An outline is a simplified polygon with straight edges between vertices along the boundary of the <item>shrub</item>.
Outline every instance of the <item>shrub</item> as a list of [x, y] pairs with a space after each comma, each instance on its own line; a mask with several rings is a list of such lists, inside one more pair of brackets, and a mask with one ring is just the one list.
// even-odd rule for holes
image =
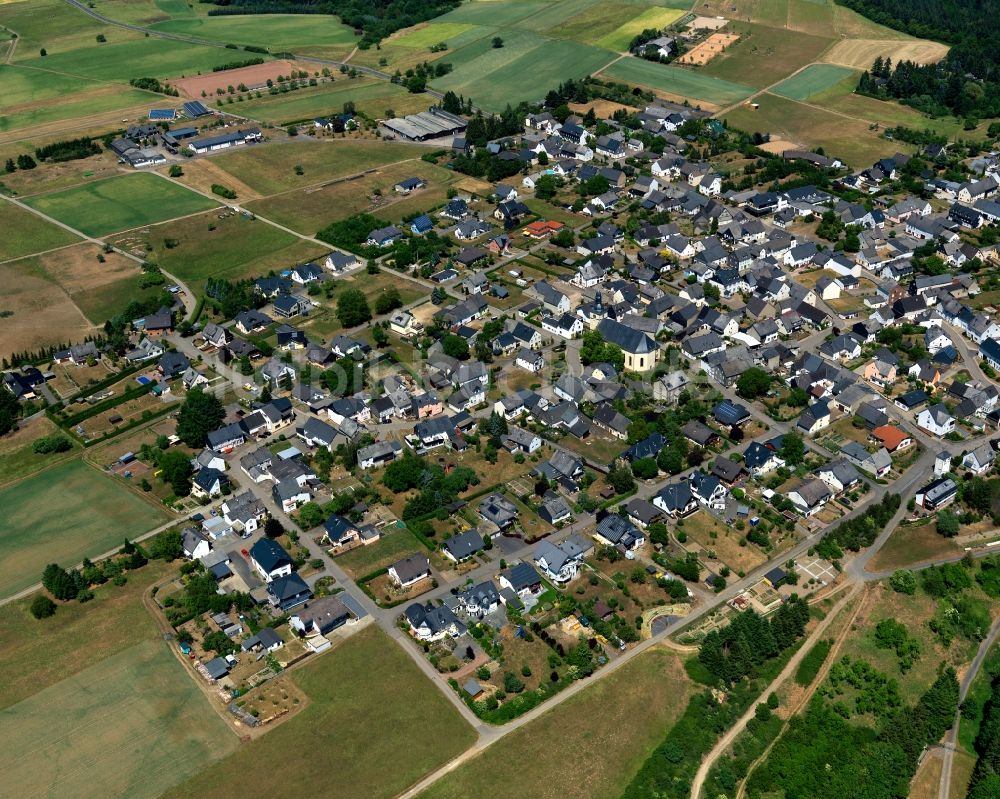
[[56, 611], [56, 604], [47, 596], [42, 594], [35, 597], [31, 604], [30, 609], [31, 614], [37, 619], [41, 619], [51, 617]]

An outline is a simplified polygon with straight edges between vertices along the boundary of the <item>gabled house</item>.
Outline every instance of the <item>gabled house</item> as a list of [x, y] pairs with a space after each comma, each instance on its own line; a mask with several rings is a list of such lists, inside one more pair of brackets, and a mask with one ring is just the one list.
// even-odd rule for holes
[[399, 587], [407, 588], [431, 576], [430, 564], [426, 556], [421, 553], [417, 553], [394, 563], [388, 567], [389, 576]]
[[280, 544], [271, 539], [261, 538], [249, 549], [249, 558], [251, 564], [266, 582], [270, 583], [274, 580], [291, 574], [294, 567], [293, 560]]

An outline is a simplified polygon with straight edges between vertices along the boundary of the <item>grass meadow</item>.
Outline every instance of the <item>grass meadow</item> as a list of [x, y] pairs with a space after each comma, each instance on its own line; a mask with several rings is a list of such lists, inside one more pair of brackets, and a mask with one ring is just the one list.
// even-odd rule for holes
[[[661, 648], [648, 651], [489, 747], [480, 755], [449, 773], [420, 795], [420, 799], [456, 799], [494, 795], [496, 785], [505, 785], [507, 794], [538, 799], [560, 799], [569, 795], [577, 799], [596, 799], [618, 795], [683, 711], [693, 687], [677, 654]], [[600, 755], [580, 757], [581, 749]]]
[[75, 235], [39, 217], [33, 213], [0, 198], [0, 222], [5, 232], [0, 238], [0, 261], [15, 259], [28, 255], [66, 245], [79, 241]]
[[827, 92], [840, 84], [847, 85], [856, 84], [858, 73], [850, 68], [827, 64], [811, 64], [802, 71], [775, 87], [772, 92], [792, 100], [803, 101], [808, 100], [816, 95]]
[[348, 798], [389, 799], [475, 743], [475, 734], [439, 690], [423, 674], [407, 654], [376, 626], [371, 626], [294, 672], [294, 680], [309, 698], [310, 704], [294, 717], [167, 792], [166, 797], [210, 795], [218, 799], [242, 799], [249, 795], [265, 795], [274, 799], [297, 799], [315, 789], [317, 775], [325, 775], [322, 794], [329, 799]]
[[42, 571], [48, 563], [57, 562], [66, 567], [74, 565], [86, 557], [99, 555], [128, 538], [133, 538], [169, 520], [167, 514], [92, 467], [78, 460], [71, 460], [0, 490], [0, 507], [4, 508], [4, 523], [0, 536], [5, 555], [0, 570], [0, 597], [7, 596], [38, 582]]
[[215, 202], [150, 173], [136, 173], [112, 178], [60, 191], [30, 197], [26, 201], [31, 207], [91, 236], [101, 236], [207, 210], [217, 206]]
[[[251, 220], [239, 215], [230, 215], [220, 220], [217, 213], [210, 213], [189, 217], [137, 232], [130, 232], [115, 241], [124, 248], [144, 250], [147, 243], [154, 249], [147, 254], [149, 259], [191, 286], [193, 291], [199, 291], [209, 276], [237, 279], [253, 275], [265, 274], [272, 269], [288, 268], [322, 254], [329, 249], [302, 241], [291, 234], [259, 220]], [[168, 240], [175, 245], [167, 247]]]
[[819, 58], [832, 42], [830, 38], [754, 24], [733, 22], [724, 29], [726, 33], [738, 33], [742, 38], [698, 70], [703, 74], [727, 80], [746, 83], [756, 88], [763, 88], [769, 86]]
[[[263, 196], [314, 186], [325, 181], [359, 173], [372, 168], [409, 159], [417, 160], [427, 149], [418, 145], [372, 141], [333, 140], [305, 144], [301, 141], [270, 145], [265, 148], [245, 148], [223, 153], [213, 158], [212, 163]], [[184, 166], [186, 172], [198, 169], [198, 162], [190, 162]], [[303, 175], [296, 175], [296, 165], [303, 167]]]

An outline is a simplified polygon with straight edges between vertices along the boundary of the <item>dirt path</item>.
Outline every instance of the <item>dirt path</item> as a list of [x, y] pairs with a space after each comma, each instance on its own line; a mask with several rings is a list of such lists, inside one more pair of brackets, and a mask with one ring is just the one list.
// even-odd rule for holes
[[[862, 610], [869, 612], [873, 602], [874, 590], [861, 601], [835, 640], [821, 668], [816, 677], [806, 690], [792, 709], [778, 733], [765, 749], [750, 765], [738, 788], [735, 799], [745, 799], [745, 791], [750, 777], [758, 766], [766, 760], [776, 743], [786, 732], [793, 718], [808, 704], [815, 692], [825, 679], [837, 657], [848, 634]], [[857, 592], [858, 585], [854, 589], [846, 599], [851, 599]]]
[[[860, 586], [856, 586], [837, 603], [804, 641], [779, 674], [763, 692], [762, 696], [772, 692], [794, 674], [803, 659], [821, 637], [846, 604], [860, 591]], [[756, 713], [755, 702], [722, 737], [703, 760], [693, 780], [690, 796], [695, 799], [700, 796], [702, 788], [709, 771], [722, 754], [726, 752]]]

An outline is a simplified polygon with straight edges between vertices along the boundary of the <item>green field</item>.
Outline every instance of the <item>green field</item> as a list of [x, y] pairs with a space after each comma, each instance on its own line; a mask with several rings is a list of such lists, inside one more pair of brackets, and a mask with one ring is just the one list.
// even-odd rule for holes
[[37, 69], [0, 64], [0, 77], [4, 90], [0, 96], [0, 110], [7, 110], [29, 103], [35, 103], [69, 94], [74, 94], [100, 88], [102, 84], [92, 79], [63, 75], [57, 75]]
[[5, 200], [0, 200], [0, 226], [5, 232], [0, 238], [0, 261], [13, 259], [77, 242], [79, 239], [71, 233]]
[[850, 68], [828, 64], [811, 64], [802, 71], [775, 87], [772, 91], [776, 94], [794, 100], [802, 101], [808, 100], [816, 95], [829, 90], [841, 82], [846, 82], [848, 78], [856, 80], [858, 73]]
[[167, 797], [211, 796], [215, 799], [244, 799], [249, 796], [266, 796], [272, 799], [298, 799], [316, 791], [317, 779], [323, 779], [321, 795], [327, 799], [387, 799], [402, 791], [473, 744], [476, 735], [438, 689], [419, 670], [408, 654], [374, 625], [296, 671], [294, 679], [310, 699], [310, 704], [299, 714], [168, 792]]
[[195, 17], [176, 19], [154, 24], [152, 28], [160, 31], [222, 42], [267, 47], [274, 51], [295, 51], [302, 48], [337, 45], [354, 45], [356, 38], [352, 29], [340, 23], [335, 17], [324, 15], [292, 15], [270, 14], [266, 15]]
[[738, 102], [753, 93], [753, 89], [749, 86], [706, 75], [692, 70], [679, 67], [667, 66], [633, 57], [628, 57], [618, 61], [602, 72], [604, 76], [628, 83], [641, 85], [671, 94], [718, 105], [726, 105]]
[[115, 112], [134, 115], [144, 114], [145, 110], [158, 103], [157, 96], [139, 90], [115, 86], [108, 86], [100, 90], [87, 93], [82, 99], [80, 95], [69, 94], [63, 98], [35, 106], [28, 106], [19, 111], [0, 114], [0, 132], [14, 131], [74, 119], [92, 114], [111, 114]]
[[386, 110], [391, 109], [398, 116], [426, 110], [430, 104], [426, 95], [409, 93], [399, 85], [375, 79], [344, 80], [274, 96], [266, 95], [259, 99], [252, 99], [233, 107], [241, 114], [266, 123], [279, 124], [310, 121], [319, 116], [341, 113], [345, 102], [352, 101], [358, 112], [368, 114], [374, 118], [384, 118]]
[[217, 203], [151, 173], [138, 173], [113, 178], [61, 191], [30, 197], [25, 202], [42, 212], [91, 236], [101, 236], [114, 232], [147, 225], [213, 208]]
[[[223, 153], [211, 160], [214, 165], [221, 168], [264, 196], [293, 189], [309, 187], [320, 182], [358, 173], [379, 166], [408, 159], [417, 160], [427, 149], [416, 145], [371, 141], [332, 140], [307, 144], [302, 141]], [[297, 175], [293, 168], [297, 165], [303, 166], [304, 175]], [[197, 169], [197, 162], [193, 162], [184, 169]]]
[[[602, 799], [621, 796], [622, 786], [626, 785], [683, 710], [693, 687], [677, 654], [664, 649], [652, 649], [585, 688], [585, 690], [495, 743], [474, 759], [456, 768], [420, 795], [420, 799], [462, 799], [495, 795], [495, 785], [505, 785], [505, 795], [547, 799]], [[598, 754], [580, 757], [581, 750]]]
[[85, 557], [101, 554], [128, 538], [137, 536], [169, 519], [165, 513], [83, 462], [75, 460], [58, 466], [0, 490], [0, 508], [4, 508], [4, 523], [0, 536], [4, 549], [4, 557], [0, 572], [0, 597], [12, 594], [37, 582], [46, 564], [56, 562], [68, 567], [80, 562]]
[[249, 55], [219, 47], [198, 45], [152, 37], [126, 41], [109, 34], [107, 44], [94, 45], [92, 39], [89, 45], [66, 51], [49, 52], [45, 58], [37, 57], [21, 62], [25, 65], [81, 76], [127, 83], [131, 78], [140, 77], [173, 78], [212, 71], [213, 67], [245, 59]]
[[[491, 110], [501, 110], [508, 104], [515, 104], [521, 100], [540, 100], [547, 89], [568, 78], [581, 78], [596, 71], [613, 60], [615, 54], [603, 49], [569, 40], [551, 40], [532, 32], [512, 28], [499, 31], [505, 46], [494, 49], [489, 36], [448, 53], [447, 60], [455, 66], [453, 72], [433, 82], [434, 87], [442, 91], [451, 90], [473, 99], [478, 105]], [[525, 75], [525, 79], [512, 78]]]
[[453, 45], [459, 37], [469, 31], [475, 31], [477, 26], [466, 23], [433, 22], [421, 28], [413, 29], [391, 40], [393, 45], [420, 48], [428, 48], [436, 44], [443, 42]]
[[683, 11], [673, 9], [651, 8], [645, 10], [617, 28], [612, 32], [602, 37], [594, 43], [600, 46], [616, 52], [627, 50], [632, 40], [645, 29], [664, 28], [671, 24], [684, 15]]
[[204, 696], [163, 641], [146, 641], [90, 666], [23, 701], [0, 712], [0, 742], [5, 752], [5, 765], [0, 769], [4, 782], [25, 796], [81, 797], [118, 796], [152, 799], [213, 761], [234, 751], [240, 741], [208, 705]]
[[[273, 269], [284, 269], [323, 254], [325, 248], [302, 241], [296, 237], [265, 222], [234, 215], [221, 219], [216, 214], [210, 213], [160, 225], [138, 234], [130, 233], [115, 241], [122, 247], [131, 247], [137, 242], [148, 243], [152, 248], [148, 255], [149, 259], [191, 286], [196, 292], [210, 276], [236, 278], [264, 274]], [[167, 247], [165, 243], [169, 239], [176, 241], [176, 247]]]
[[36, 58], [42, 46], [52, 53], [64, 52], [77, 47], [94, 47], [96, 35], [103, 33], [110, 42], [139, 38], [140, 34], [105, 25], [71, 6], [62, 0], [22, 0], [18, 2], [0, 3], [0, 24], [18, 33], [19, 40], [13, 59]]

